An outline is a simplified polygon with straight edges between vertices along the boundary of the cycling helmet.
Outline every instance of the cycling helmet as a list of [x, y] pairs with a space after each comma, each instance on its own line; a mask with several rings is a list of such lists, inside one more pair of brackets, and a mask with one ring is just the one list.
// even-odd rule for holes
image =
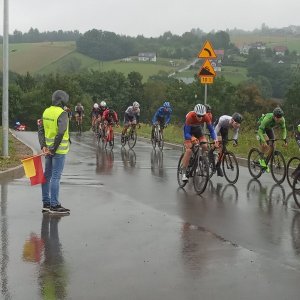
[[194, 112], [198, 115], [196, 116], [204, 116], [206, 113], [206, 108], [205, 106], [201, 104], [197, 104], [194, 108]]
[[16, 125], [19, 126], [20, 124], [19, 120], [18, 122], [17, 120]]
[[135, 108], [139, 108], [140, 106], [140, 104], [136, 101], [133, 102], [133, 107]]
[[101, 107], [106, 107], [107, 105], [105, 101], [101, 101], [100, 104]]
[[243, 119], [242, 115], [236, 112], [232, 115], [232, 119], [237, 123], [241, 124], [241, 123]]
[[276, 107], [273, 112], [273, 114], [276, 118], [277, 117], [281, 118], [284, 114], [283, 110], [279, 107]]
[[166, 108], [170, 108], [171, 107], [170, 102], [167, 101], [163, 103], [163, 107]]
[[94, 103], [93, 107], [96, 109], [100, 108], [99, 107], [98, 103]]
[[211, 112], [212, 110], [211, 106], [209, 104], [205, 104], [206, 110], [207, 112]]
[[55, 106], [63, 106], [67, 104], [69, 99], [69, 96], [65, 91], [61, 90], [56, 90], [52, 95], [52, 104]]

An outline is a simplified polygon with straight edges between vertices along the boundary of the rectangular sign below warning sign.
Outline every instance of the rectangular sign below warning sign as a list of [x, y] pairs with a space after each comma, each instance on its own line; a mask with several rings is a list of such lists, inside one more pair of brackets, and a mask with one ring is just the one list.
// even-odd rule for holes
[[210, 76], [201, 76], [200, 79], [201, 84], [213, 84], [214, 80], [214, 77]]

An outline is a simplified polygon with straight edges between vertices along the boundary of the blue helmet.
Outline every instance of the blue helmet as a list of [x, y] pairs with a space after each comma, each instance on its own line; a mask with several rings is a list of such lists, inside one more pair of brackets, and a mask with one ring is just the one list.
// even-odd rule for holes
[[171, 107], [170, 102], [167, 102], [167, 101], [163, 103], [163, 107], [166, 108], [170, 108]]

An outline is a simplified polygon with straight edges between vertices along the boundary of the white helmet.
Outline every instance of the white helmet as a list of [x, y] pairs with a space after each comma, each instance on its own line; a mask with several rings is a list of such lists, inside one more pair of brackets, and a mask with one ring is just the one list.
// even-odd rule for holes
[[204, 116], [206, 113], [206, 108], [205, 106], [201, 104], [197, 104], [194, 108], [194, 112], [198, 115], [196, 116]]
[[133, 102], [133, 107], [135, 108], [139, 108], [140, 106], [140, 104], [136, 101]]
[[100, 107], [99, 106], [98, 103], [94, 103], [93, 107], [96, 109]]
[[107, 105], [105, 101], [101, 101], [100, 106], [102, 107], [106, 107]]

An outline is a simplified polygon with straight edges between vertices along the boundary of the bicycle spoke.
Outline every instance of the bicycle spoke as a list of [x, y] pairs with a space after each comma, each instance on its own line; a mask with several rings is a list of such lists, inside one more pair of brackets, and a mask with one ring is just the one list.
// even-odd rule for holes
[[222, 161], [222, 166], [224, 175], [228, 182], [232, 184], [236, 183], [238, 179], [239, 173], [239, 168], [237, 160], [235, 156], [232, 152], [226, 152]]
[[272, 176], [276, 183], [280, 184], [284, 181], [286, 174], [286, 164], [283, 156], [282, 153], [276, 150], [273, 155], [271, 159], [271, 172]]
[[254, 178], [258, 178], [261, 176], [262, 172], [261, 165], [260, 167], [259, 159], [261, 158], [261, 154], [259, 150], [255, 148], [253, 148], [249, 151], [248, 158], [248, 168], [250, 175]]

